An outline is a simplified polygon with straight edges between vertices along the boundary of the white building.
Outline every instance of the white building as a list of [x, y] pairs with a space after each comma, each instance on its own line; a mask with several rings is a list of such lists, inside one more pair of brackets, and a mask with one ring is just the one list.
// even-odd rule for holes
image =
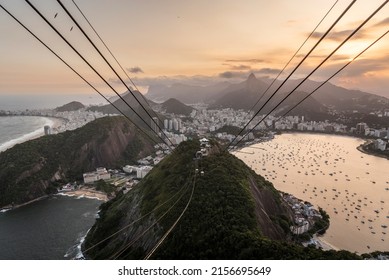
[[168, 127], [169, 131], [173, 130], [173, 120], [170, 119], [168, 123], [169, 124]]
[[292, 230], [294, 234], [298, 234], [296, 235], [302, 234], [308, 231], [309, 229], [309, 222], [306, 220], [303, 221], [296, 226], [292, 226]]
[[136, 172], [137, 168], [137, 167], [129, 165], [127, 165], [122, 168], [124, 172], [129, 173]]
[[45, 135], [49, 135], [52, 134], [52, 130], [50, 126], [49, 125], [45, 125], [44, 128], [44, 133]]
[[105, 169], [107, 168], [99, 167], [101, 168], [97, 168], [96, 171], [88, 173], [84, 173], [83, 175], [84, 181], [85, 184], [92, 183], [96, 181], [102, 180], [106, 180], [110, 179], [110, 173]]
[[141, 179], [145, 177], [148, 173], [149, 172], [151, 171], [152, 167], [150, 166], [144, 166], [137, 168], [137, 178]]
[[387, 142], [382, 140], [383, 139], [378, 139], [372, 142], [374, 142], [374, 148], [378, 150], [384, 151], [386, 148]]
[[180, 130], [179, 129], [179, 127], [177, 119], [173, 119], [173, 129], [176, 131]]

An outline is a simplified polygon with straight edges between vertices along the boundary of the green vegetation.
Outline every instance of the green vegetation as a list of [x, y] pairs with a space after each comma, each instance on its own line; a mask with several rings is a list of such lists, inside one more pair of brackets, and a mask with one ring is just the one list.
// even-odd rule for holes
[[[215, 143], [210, 155], [197, 162], [193, 160], [194, 153], [198, 150], [199, 145], [198, 141], [188, 141], [180, 144], [174, 152], [162, 161], [131, 191], [125, 195], [121, 195], [101, 206], [100, 217], [89, 233], [83, 246], [84, 251], [102, 240], [120, 230], [118, 234], [87, 251], [86, 256], [95, 259], [107, 259], [111, 258], [128, 259], [140, 259], [144, 257], [179, 217], [188, 201], [195, 181], [194, 193], [190, 205], [180, 221], [151, 258], [158, 259], [359, 259], [358, 255], [345, 251], [323, 251], [310, 247], [306, 248], [291, 242], [288, 230], [291, 221], [277, 191], [262, 177], [257, 175], [241, 161], [228, 153], [220, 151]], [[259, 221], [258, 212], [271, 219]], [[272, 236], [284, 236], [276, 241]], [[199, 170], [194, 180], [195, 169]], [[273, 232], [269, 232], [269, 228], [273, 228]], [[200, 175], [203, 170], [205, 175]]]
[[185, 115], [187, 116], [191, 114], [191, 113], [194, 109], [191, 107], [186, 105], [178, 100], [174, 98], [171, 98], [161, 104], [162, 108], [162, 109], [166, 111], [166, 113], [173, 113], [177, 115]]
[[144, 139], [140, 133], [135, 132], [135, 128], [123, 117], [106, 117], [94, 121], [76, 130], [54, 135], [49, 135], [17, 145], [10, 149], [0, 153], [0, 207], [13, 203], [18, 204], [23, 203], [48, 193], [53, 193], [61, 184], [69, 181], [82, 180], [82, 174], [91, 171], [100, 166], [109, 167], [115, 167], [122, 162], [132, 162], [140, 157], [153, 150], [152, 146]]
[[309, 231], [313, 234], [316, 233], [320, 234], [324, 234], [329, 227], [330, 225], [330, 217], [323, 209], [319, 207], [319, 211], [322, 216], [322, 219], [316, 221], [313, 228]]
[[95, 182], [96, 190], [99, 191], [105, 192], [107, 195], [111, 195], [116, 189], [113, 185], [109, 184], [103, 180], [101, 178], [99, 181]]
[[240, 133], [241, 128], [234, 126], [228, 125], [226, 125], [220, 128], [213, 132], [216, 133], [221, 133], [225, 132], [225, 133], [234, 135], [238, 135], [239, 131]]
[[72, 101], [72, 102], [66, 104], [62, 106], [58, 107], [55, 109], [57, 112], [72, 111], [77, 111], [77, 110], [85, 108], [85, 106], [81, 103], [76, 101]]

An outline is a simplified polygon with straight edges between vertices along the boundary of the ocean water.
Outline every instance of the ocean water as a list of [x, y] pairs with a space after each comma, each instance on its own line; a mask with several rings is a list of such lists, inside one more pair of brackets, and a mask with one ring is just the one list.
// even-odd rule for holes
[[[100, 95], [96, 94], [79, 94], [70, 95], [50, 94], [42, 95], [32, 94], [18, 95], [16, 94], [12, 95], [0, 94], [0, 110], [9, 110], [13, 111], [15, 110], [38, 109], [53, 109], [73, 101], [77, 101], [82, 103], [87, 106], [92, 105], [106, 104], [106, 102]], [[111, 98], [108, 95], [107, 98]]]
[[275, 188], [294, 195], [299, 198], [311, 202], [315, 205], [323, 208], [330, 216], [330, 227], [322, 238], [336, 248], [362, 253], [378, 250], [383, 251], [389, 251], [389, 160], [363, 153], [355, 149], [365, 141], [357, 138], [331, 135], [305, 134], [294, 133], [278, 135], [271, 141], [257, 144], [243, 149], [235, 154], [258, 173], [274, 184]]
[[70, 259], [80, 256], [80, 246], [83, 239], [95, 221], [99, 206], [102, 202], [94, 199], [69, 197], [63, 196], [54, 196], [10, 211], [0, 212], [0, 260], [55, 260]]
[[[0, 259], [70, 259], [75, 257], [80, 254], [80, 245], [89, 228], [93, 225], [98, 208], [102, 201], [84, 198], [79, 199], [75, 198], [59, 196], [54, 196], [10, 211], [0, 212]], [[44, 125], [52, 125], [53, 121], [49, 118], [28, 116], [8, 116], [6, 117], [0, 117], [0, 152], [6, 150], [14, 145], [42, 135]]]
[[53, 126], [53, 122], [51, 119], [43, 117], [27, 116], [0, 116], [0, 152], [5, 150], [15, 145], [15, 144], [24, 142], [28, 140], [39, 136], [43, 134], [45, 125]]

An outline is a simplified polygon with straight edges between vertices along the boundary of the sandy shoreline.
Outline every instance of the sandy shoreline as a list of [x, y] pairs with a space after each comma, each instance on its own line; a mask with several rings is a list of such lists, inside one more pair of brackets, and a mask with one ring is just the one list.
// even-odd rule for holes
[[34, 199], [21, 204], [16, 204], [12, 206], [13, 205], [8, 205], [1, 208], [0, 207], [0, 211], [4, 211], [3, 212], [16, 209], [27, 205], [41, 200], [45, 199], [49, 197], [49, 195], [45, 195]]
[[313, 238], [316, 242], [318, 242], [323, 249], [324, 250], [334, 250], [339, 251], [340, 249], [331, 244], [327, 241], [323, 239], [323, 236], [314, 235]]
[[[91, 189], [79, 189], [81, 190], [68, 191], [64, 192], [60, 192], [54, 195], [59, 195], [64, 196], [82, 198], [95, 199], [100, 200], [105, 202], [109, 200], [108, 196], [105, 193]], [[21, 204], [18, 204], [13, 206], [9, 205], [2, 208], [0, 208], [0, 211], [4, 212], [7, 211], [16, 209], [27, 205], [47, 198], [49, 197], [49, 195], [45, 195]]]
[[362, 153], [373, 156], [384, 158], [389, 160], [389, 158], [388, 156], [373, 152], [366, 150], [365, 148], [372, 143], [372, 140], [366, 140], [365, 143], [362, 144], [357, 147], [357, 150], [361, 152]]
[[[0, 152], [2, 152], [6, 150], [11, 148], [16, 145], [25, 142], [44, 136], [44, 130], [43, 125], [40, 130], [36, 130], [29, 133], [27, 133], [21, 137], [9, 141], [0, 145]], [[64, 119], [52, 117], [48, 117], [42, 116], [42, 118], [44, 118], [48, 120], [45, 125], [49, 125], [50, 126], [52, 130], [54, 130], [59, 127], [62, 126], [65, 121]]]
[[83, 197], [93, 199], [101, 200], [105, 202], [109, 200], [107, 194], [106, 194], [102, 192], [91, 189], [82, 189], [78, 190], [62, 192], [58, 193], [58, 195], [69, 196], [73, 197], [77, 197], [81, 198]]

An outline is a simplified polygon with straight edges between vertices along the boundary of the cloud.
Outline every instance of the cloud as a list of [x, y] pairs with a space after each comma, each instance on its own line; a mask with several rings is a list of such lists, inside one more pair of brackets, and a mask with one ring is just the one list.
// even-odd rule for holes
[[285, 22], [285, 25], [288, 26], [293, 26], [299, 23], [299, 21], [297, 20], [289, 20]]
[[385, 26], [385, 27], [389, 25], [389, 17], [388, 17], [383, 20], [374, 25], [374, 27], [380, 27]]
[[366, 75], [367, 73], [376, 72], [384, 70], [386, 70], [389, 63], [389, 56], [379, 59], [358, 59], [345, 69], [343, 74], [344, 76], [353, 77], [358, 77]]
[[264, 63], [268, 61], [261, 59], [257, 59], [253, 58], [255, 59], [233, 59], [225, 60], [226, 63], [246, 63], [253, 64]]
[[256, 74], [273, 75], [278, 74], [281, 70], [282, 69], [270, 68], [264, 68], [254, 71]]
[[222, 64], [227, 66], [232, 70], [250, 70], [251, 68], [251, 66], [249, 65], [242, 64], [236, 65], [225, 63]]
[[241, 78], [243, 74], [244, 76], [245, 74], [245, 73], [238, 71], [227, 71], [225, 72], [219, 73], [218, 77], [219, 76], [221, 78], [229, 79], [234, 78]]
[[[330, 32], [326, 37], [327, 38], [334, 41], [342, 41], [346, 39], [354, 30], [349, 29], [351, 30], [346, 30], [334, 32]], [[363, 30], [359, 30], [356, 34], [351, 37], [351, 39], [364, 39], [369, 38], [369, 34], [365, 33], [367, 32]], [[324, 33], [320, 32], [315, 32], [312, 34], [312, 38], [318, 39], [322, 37]]]
[[242, 64], [238, 65], [233, 65], [232, 64], [231, 69], [236, 70], [250, 70], [251, 68], [251, 66]]
[[349, 60], [351, 57], [348, 55], [333, 55], [332, 57], [331, 55], [331, 60], [336, 60], [334, 61], [343, 60]]
[[111, 84], [122, 84], [122, 82], [117, 78], [108, 78], [108, 83]]
[[[348, 55], [338, 55], [336, 54], [331, 56], [331, 60], [336, 60], [334, 61], [342, 60], [346, 60], [350, 59], [350, 56]], [[311, 55], [313, 54], [309, 55], [309, 58], [324, 59], [328, 56], [326, 55]], [[294, 57], [298, 58], [301, 58], [305, 56], [305, 54], [299, 54]]]
[[127, 71], [131, 73], [144, 73], [144, 72], [140, 67], [136, 66], [136, 67], [127, 68]]
[[251, 72], [252, 73], [259, 76], [273, 76], [278, 74], [281, 70], [282, 69], [272, 68], [263, 68], [259, 69], [251, 69], [248, 71], [228, 71], [220, 73], [219, 73], [218, 77], [220, 78], [229, 79], [247, 79]]
[[181, 75], [176, 75], [172, 76], [168, 76], [146, 77], [142, 78], [138, 77], [134, 77], [133, 80], [136, 85], [145, 86], [149, 86], [162, 85], [169, 86], [173, 84], [182, 83], [186, 84], [191, 85], [203, 86], [212, 84], [218, 81], [219, 78], [215, 76], [195, 75], [191, 76]]
[[[362, 80], [373, 74], [378, 74], [376, 75], [382, 76], [383, 71], [387, 70], [387, 66], [389, 63], [389, 54], [376, 58], [360, 58], [353, 62], [338, 74], [336, 78], [339, 77], [347, 78], [353, 80]], [[326, 79], [337, 71], [344, 66], [346, 62], [337, 61], [337, 62], [326, 66], [319, 69], [317, 73], [313, 76], [319, 79]]]

